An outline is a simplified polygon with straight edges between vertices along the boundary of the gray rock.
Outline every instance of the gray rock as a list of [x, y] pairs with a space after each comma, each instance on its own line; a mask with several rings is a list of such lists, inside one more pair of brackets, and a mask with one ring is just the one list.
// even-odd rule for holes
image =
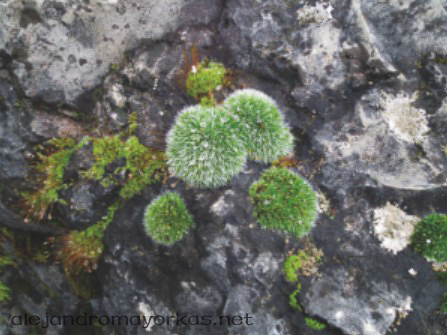
[[29, 114], [21, 107], [24, 101], [20, 101], [11, 83], [0, 74], [0, 179], [21, 178], [26, 176], [28, 170], [24, 155], [27, 147], [27, 142], [32, 136], [28, 129]]
[[[321, 317], [333, 325], [343, 330], [344, 334], [355, 335], [359, 334], [370, 335], [384, 335], [392, 324], [400, 318], [404, 318], [412, 309], [412, 300], [410, 296], [406, 296], [399, 292], [398, 288], [385, 283], [376, 283], [372, 281], [365, 283], [356, 282], [356, 279], [343, 270], [338, 270], [329, 275], [317, 280], [311, 287], [307, 293], [305, 298], [308, 305], [307, 312]], [[367, 290], [363, 287], [359, 288], [364, 285], [368, 286]]]
[[[79, 95], [99, 84], [102, 76], [109, 70], [110, 64], [116, 64], [121, 62], [125, 51], [134, 48], [143, 40], [156, 40], [186, 24], [208, 23], [215, 18], [220, 7], [219, 1], [205, 3], [199, 0], [139, 1], [102, 1], [98, 0], [87, 3], [77, 0], [54, 4], [49, 1], [19, 1], [13, 0], [2, 4], [3, 12], [0, 27], [0, 49], [6, 50], [14, 59], [14, 70], [27, 96], [39, 97], [48, 102], [64, 102], [73, 103]], [[193, 15], [197, 9], [201, 7], [201, 16]]]

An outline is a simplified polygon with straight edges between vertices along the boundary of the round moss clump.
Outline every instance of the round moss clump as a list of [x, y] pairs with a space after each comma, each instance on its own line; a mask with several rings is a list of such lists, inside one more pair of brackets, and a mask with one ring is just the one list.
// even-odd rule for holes
[[293, 137], [288, 127], [285, 123], [282, 115], [275, 101], [263, 93], [259, 91], [251, 89], [243, 89], [235, 92], [228, 97], [224, 102], [224, 106], [237, 116], [240, 121], [240, 133], [245, 143], [247, 150], [248, 158], [260, 161], [264, 163], [269, 163], [277, 159], [282, 156], [290, 154], [293, 149]]
[[167, 152], [169, 168], [172, 174], [188, 182], [195, 187], [218, 187], [227, 183], [244, 168], [246, 161], [246, 153], [245, 146], [237, 134], [238, 122], [230, 112], [218, 107], [210, 107], [194, 106], [187, 108], [180, 112], [173, 127], [170, 131], [167, 138]]
[[194, 222], [183, 200], [179, 194], [170, 192], [168, 192], [153, 200], [147, 207], [144, 216], [144, 226], [147, 233], [152, 239], [158, 243], [166, 245], [170, 245], [182, 239], [187, 232], [194, 226]]
[[263, 172], [259, 181], [252, 184], [249, 190], [249, 195], [253, 204], [253, 213], [262, 226], [291, 233], [297, 237], [301, 237], [309, 233], [317, 216], [317, 198], [311, 186], [304, 180], [296, 174], [287, 169], [273, 167]]
[[431, 214], [420, 221], [416, 226], [411, 239], [411, 243], [414, 249], [424, 255], [427, 259], [434, 260], [438, 262], [443, 262], [447, 261], [447, 215], [443, 214]]

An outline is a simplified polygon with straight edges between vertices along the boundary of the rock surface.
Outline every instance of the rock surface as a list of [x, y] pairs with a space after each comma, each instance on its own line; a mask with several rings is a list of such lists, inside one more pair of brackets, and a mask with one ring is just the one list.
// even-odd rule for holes
[[[142, 144], [164, 149], [164, 138], [180, 109], [195, 103], [177, 83], [185, 55], [194, 44], [203, 56], [222, 62], [233, 71], [235, 85], [259, 88], [277, 100], [296, 139], [295, 152], [299, 171], [326, 200], [310, 238], [324, 254], [318, 276], [301, 278], [300, 312], [289, 306], [289, 295], [295, 288], [281, 274], [285, 255], [304, 246], [305, 242], [278, 232], [261, 229], [252, 216], [247, 190], [267, 166], [251, 162], [228, 186], [213, 190], [196, 190], [174, 178], [149, 187], [120, 207], [104, 236], [105, 249], [96, 274], [100, 291], [87, 300], [76, 296], [62, 270], [52, 258], [41, 263], [21, 257], [9, 239], [0, 239], [2, 250], [16, 258], [18, 266], [2, 268], [1, 280], [11, 286], [17, 281], [11, 301], [0, 308], [2, 318], [9, 319], [11, 314], [80, 313], [87, 311], [95, 315], [252, 315], [253, 326], [153, 325], [147, 328], [132, 326], [91, 328], [51, 327], [42, 334], [92, 334], [263, 335], [316, 334], [303, 320], [308, 315], [328, 324], [322, 335], [443, 335], [447, 330], [447, 318], [436, 311], [444, 290], [430, 264], [407, 247], [408, 235], [416, 219], [432, 212], [444, 212], [447, 199], [446, 165], [447, 123], [447, 4], [436, 0], [320, 0], [226, 0], [175, 0], [163, 1], [141, 0], [65, 0], [9, 0], [0, 2], [0, 183], [0, 225], [40, 239], [59, 235], [71, 229], [83, 229], [98, 221], [117, 198], [118, 187], [104, 187], [98, 182], [84, 180], [79, 172], [94, 164], [90, 145], [74, 153], [64, 175], [69, 187], [59, 192], [65, 203], [56, 205], [52, 211], [60, 226], [23, 224], [18, 207], [20, 192], [35, 180], [26, 159], [35, 144], [51, 137], [109, 134], [126, 128], [129, 115], [136, 112], [139, 124], [135, 132]], [[196, 222], [196, 228], [172, 247], [157, 246], [142, 230], [143, 211], [150, 201], [168, 189], [181, 193]], [[27, 329], [1, 324], [1, 334], [26, 334]]]

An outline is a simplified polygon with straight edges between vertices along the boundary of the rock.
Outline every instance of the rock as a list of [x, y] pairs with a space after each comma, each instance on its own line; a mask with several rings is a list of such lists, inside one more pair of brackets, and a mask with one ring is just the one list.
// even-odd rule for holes
[[8, 79], [0, 75], [0, 167], [0, 179], [3, 180], [14, 178], [24, 178], [27, 174], [28, 169], [25, 159], [25, 152], [28, 142], [33, 138], [28, 129], [29, 116], [23, 105], [23, 101], [19, 99], [12, 85]]
[[80, 139], [84, 133], [80, 124], [76, 122], [69, 118], [62, 116], [39, 111], [34, 111], [32, 116], [31, 127], [32, 132], [37, 135], [44, 138], [48, 139], [56, 137], [70, 137]]
[[[312, 316], [330, 325], [324, 331], [325, 335], [351, 334], [444, 335], [446, 318], [436, 311], [444, 291], [432, 269], [445, 270], [445, 264], [431, 264], [406, 246], [416, 219], [432, 212], [444, 212], [447, 198], [446, 173], [447, 115], [446, 7], [438, 1], [321, 0], [279, 1], [231, 0], [225, 1], [193, 0], [27, 1], [9, 0], [0, 4], [0, 93], [0, 179], [6, 182], [0, 193], [0, 224], [42, 238], [62, 232], [48, 225], [26, 225], [12, 210], [20, 184], [31, 182], [23, 155], [37, 142], [50, 137], [116, 134], [126, 129], [130, 113], [137, 113], [138, 125], [135, 134], [144, 145], [165, 150], [165, 137], [180, 109], [196, 103], [177, 82], [185, 52], [195, 45], [202, 56], [223, 63], [232, 70], [229, 91], [241, 87], [254, 87], [272, 96], [277, 102], [296, 139], [294, 154], [296, 169], [320, 194], [320, 215], [308, 238], [323, 254], [319, 268], [300, 276], [301, 291], [298, 297], [303, 313], [289, 307], [289, 296], [297, 286], [286, 282], [282, 269], [285, 255], [306, 247], [306, 242], [284, 233], [261, 228], [253, 216], [247, 190], [267, 166], [252, 162], [227, 185], [221, 188], [198, 190], [175, 178], [151, 186], [120, 205], [113, 222], [107, 228], [97, 274], [102, 290], [97, 297], [81, 302], [95, 315], [173, 316], [177, 314], [252, 315], [253, 325], [194, 326], [166, 325], [104, 327], [105, 332], [123, 334], [206, 335], [310, 334], [304, 316]], [[59, 193], [67, 204], [56, 204], [52, 215], [68, 229], [85, 229], [103, 216], [107, 207], [118, 199], [116, 187], [103, 187], [96, 181], [83, 179], [81, 172], [90, 168], [94, 161], [90, 143], [73, 155], [63, 177], [70, 186]], [[20, 280], [30, 290], [14, 292], [13, 313], [52, 311], [74, 314], [81, 303], [73, 296], [59, 266], [49, 263], [37, 265], [30, 261], [2, 273], [2, 281]], [[169, 247], [156, 244], [143, 230], [142, 220], [145, 207], [167, 189], [181, 194], [197, 225], [181, 241]], [[61, 334], [72, 330], [51, 329], [44, 334]], [[8, 316], [10, 305], [1, 307], [1, 316]], [[14, 335], [14, 330], [1, 326], [0, 332]], [[224, 98], [228, 91], [223, 89], [218, 98]], [[48, 282], [50, 293], [41, 282]]]
[[[72, 104], [85, 91], [91, 89], [99, 84], [102, 76], [108, 71], [111, 64], [121, 63], [125, 51], [134, 48], [144, 40], [156, 40], [186, 24], [206, 24], [212, 21], [219, 12], [220, 2], [205, 3], [201, 0], [171, 0], [162, 2], [144, 1], [95, 1], [88, 3], [78, 0], [66, 2], [40, 1], [20, 1], [12, 0], [2, 5], [4, 12], [0, 29], [3, 33], [0, 37], [0, 47], [14, 57], [13, 68], [26, 94], [31, 97], [38, 97], [48, 102], [66, 102]], [[201, 7], [201, 16], [194, 15], [197, 9]]]
[[[442, 146], [436, 136], [424, 136], [428, 130], [426, 117], [423, 111], [414, 109], [411, 105], [411, 100], [398, 94], [392, 95], [375, 89], [368, 93], [356, 104], [354, 115], [346, 115], [342, 123], [336, 121], [323, 127], [315, 137], [325, 148], [327, 155], [331, 161], [337, 161], [344, 166], [346, 170], [364, 173], [381, 184], [392, 188], [420, 190], [445, 186], [445, 178], [442, 166], [445, 159], [442, 155]], [[405, 111], [405, 118], [398, 116]]]
[[346, 272], [340, 270], [335, 272], [331, 275], [318, 280], [306, 294], [306, 300], [309, 306], [307, 311], [312, 314], [317, 315], [323, 318], [331, 324], [343, 330], [344, 334], [355, 335], [359, 334], [370, 335], [385, 335], [389, 328], [396, 320], [403, 319], [412, 309], [412, 298], [401, 294], [396, 287], [391, 287], [386, 283], [367, 282], [369, 290], [367, 295], [363, 296], [363, 290], [359, 291], [359, 283], [351, 276]]

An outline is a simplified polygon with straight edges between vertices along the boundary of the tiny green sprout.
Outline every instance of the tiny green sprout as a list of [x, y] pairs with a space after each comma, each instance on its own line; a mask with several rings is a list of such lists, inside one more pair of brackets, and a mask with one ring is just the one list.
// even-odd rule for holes
[[301, 255], [297, 255], [291, 254], [293, 255], [288, 256], [285, 261], [284, 264], [284, 271], [286, 279], [290, 282], [297, 282], [298, 280], [298, 270], [301, 268], [302, 264], [302, 259]]
[[297, 289], [295, 289], [289, 297], [289, 305], [293, 308], [301, 312], [304, 310], [302, 308], [298, 301], [298, 294], [300, 293], [301, 289], [301, 285], [299, 282], [298, 285]]
[[319, 321], [309, 317], [305, 317], [305, 322], [308, 327], [314, 330], [320, 331], [325, 329], [326, 327], [327, 326], [323, 323]]
[[3, 304], [9, 302], [11, 298], [11, 291], [9, 287], [2, 281], [0, 281], [0, 304]]

